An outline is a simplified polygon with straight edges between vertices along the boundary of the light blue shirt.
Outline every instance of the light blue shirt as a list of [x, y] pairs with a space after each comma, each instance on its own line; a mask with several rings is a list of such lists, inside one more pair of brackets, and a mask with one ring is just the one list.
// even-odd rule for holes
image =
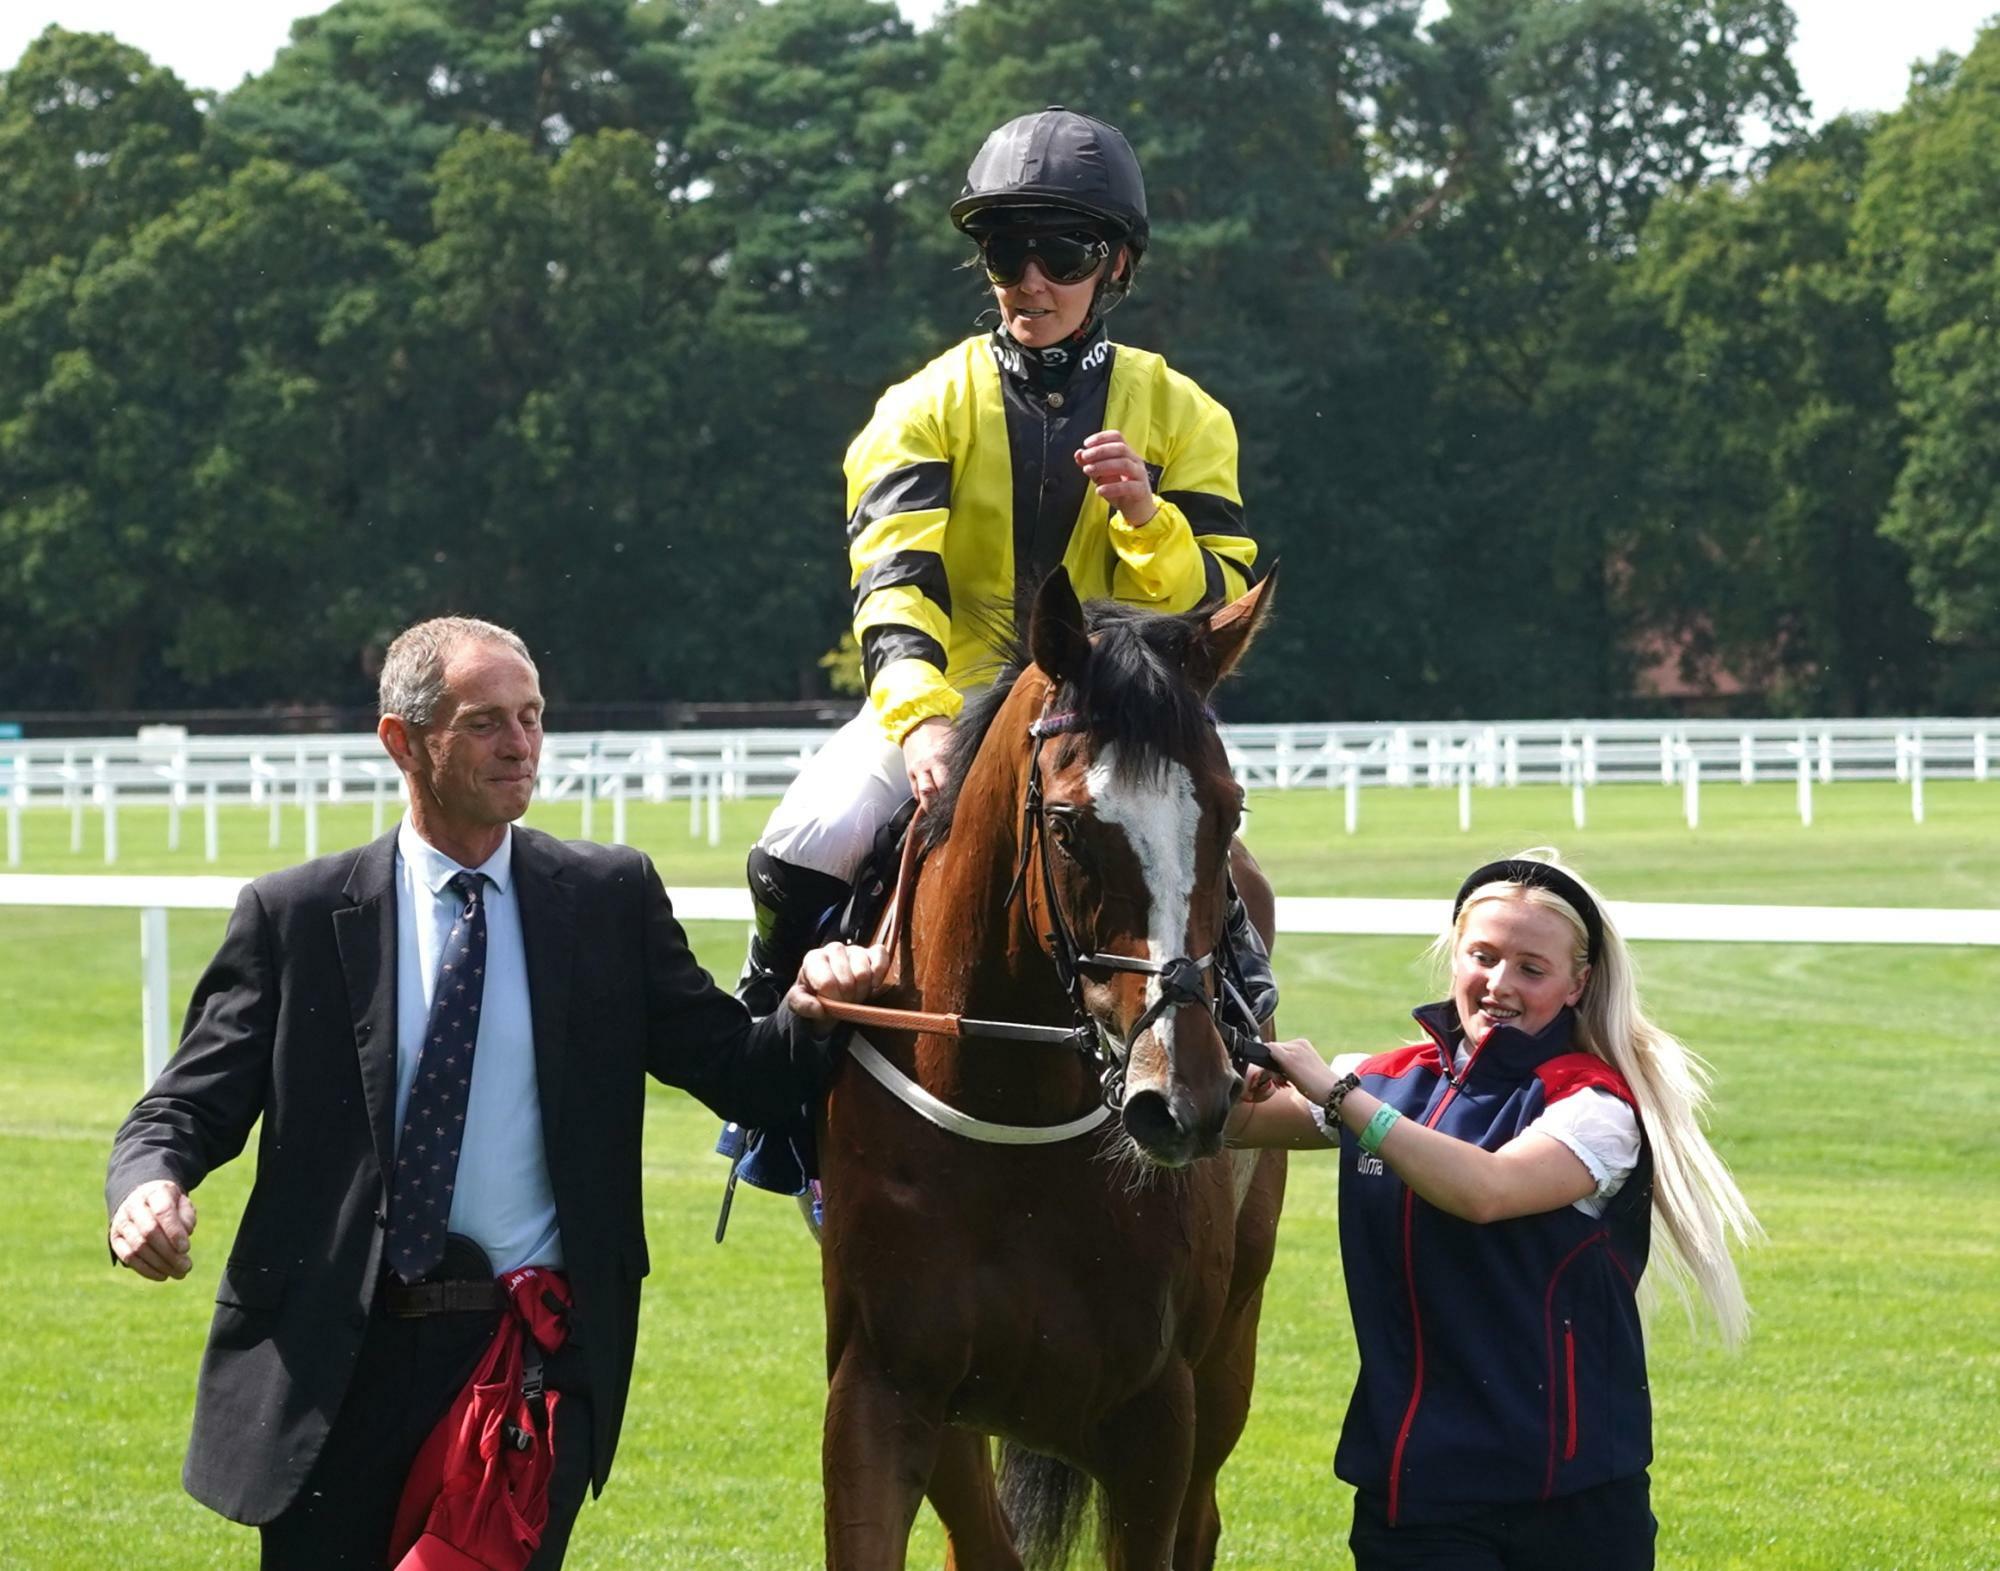
[[[483, 1247], [496, 1274], [527, 1265], [563, 1266], [560, 1236], [544, 1148], [520, 907], [511, 869], [512, 827], [493, 856], [473, 871], [486, 875], [487, 957], [467, 1114], [448, 1226]], [[443, 949], [459, 905], [448, 880], [465, 869], [422, 839], [406, 816], [397, 837], [398, 1027], [396, 1126], [399, 1137], [415, 1077]]]

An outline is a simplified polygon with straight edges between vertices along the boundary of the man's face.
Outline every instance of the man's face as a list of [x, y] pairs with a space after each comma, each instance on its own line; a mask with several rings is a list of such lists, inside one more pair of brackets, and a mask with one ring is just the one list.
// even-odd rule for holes
[[525, 812], [533, 793], [541, 748], [543, 699], [534, 667], [504, 644], [466, 639], [447, 656], [444, 695], [431, 725], [410, 728], [416, 786], [426, 797], [442, 828], [467, 833], [513, 822]]

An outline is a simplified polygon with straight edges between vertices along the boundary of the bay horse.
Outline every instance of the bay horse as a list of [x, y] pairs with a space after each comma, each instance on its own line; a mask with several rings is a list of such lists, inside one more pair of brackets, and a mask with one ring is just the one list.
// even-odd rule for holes
[[[1239, 659], [1268, 607], [1271, 579], [1214, 613], [1144, 614], [1099, 603], [1086, 615], [1060, 569], [1035, 596], [1023, 670], [974, 699], [955, 727], [946, 786], [917, 823], [926, 838], [882, 1005], [938, 1015], [1040, 1024], [1041, 1040], [989, 1040], [928, 1029], [868, 1030], [830, 1089], [818, 1134], [825, 1203], [822, 1240], [829, 1380], [823, 1450], [828, 1567], [841, 1571], [902, 1567], [919, 1498], [928, 1494], [949, 1536], [948, 1568], [995, 1571], [1066, 1563], [1095, 1497], [1105, 1564], [1117, 1571], [1211, 1567], [1220, 1530], [1215, 1481], [1248, 1416], [1259, 1309], [1285, 1183], [1282, 1152], [1223, 1152], [1223, 1124], [1244, 1083], [1219, 1014], [1227, 884], [1242, 803], [1206, 695]], [[1269, 937], [1270, 887], [1242, 856], [1235, 869]]]

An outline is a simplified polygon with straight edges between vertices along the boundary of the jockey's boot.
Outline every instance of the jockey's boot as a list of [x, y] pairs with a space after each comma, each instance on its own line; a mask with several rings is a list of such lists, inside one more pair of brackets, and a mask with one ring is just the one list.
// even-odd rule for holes
[[1225, 925], [1231, 956], [1240, 978], [1245, 999], [1260, 1028], [1274, 1017], [1278, 1002], [1278, 990], [1270, 958], [1261, 937], [1250, 920], [1246, 905], [1232, 885], [1229, 896]]
[[782, 861], [758, 846], [750, 851], [746, 869], [755, 921], [736, 993], [755, 1017], [772, 1014], [797, 977], [800, 963], [819, 937], [829, 915], [848, 899], [849, 884], [833, 875]]

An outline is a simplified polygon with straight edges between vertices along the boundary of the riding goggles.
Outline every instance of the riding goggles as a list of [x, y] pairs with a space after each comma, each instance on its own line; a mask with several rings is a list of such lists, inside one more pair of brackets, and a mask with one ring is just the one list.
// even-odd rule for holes
[[995, 285], [1009, 287], [1019, 283], [1031, 257], [1050, 281], [1061, 284], [1077, 284], [1091, 278], [1110, 256], [1110, 243], [1100, 236], [1086, 232], [1024, 233], [1017, 231], [1003, 231], [980, 237], [983, 266], [988, 279]]

